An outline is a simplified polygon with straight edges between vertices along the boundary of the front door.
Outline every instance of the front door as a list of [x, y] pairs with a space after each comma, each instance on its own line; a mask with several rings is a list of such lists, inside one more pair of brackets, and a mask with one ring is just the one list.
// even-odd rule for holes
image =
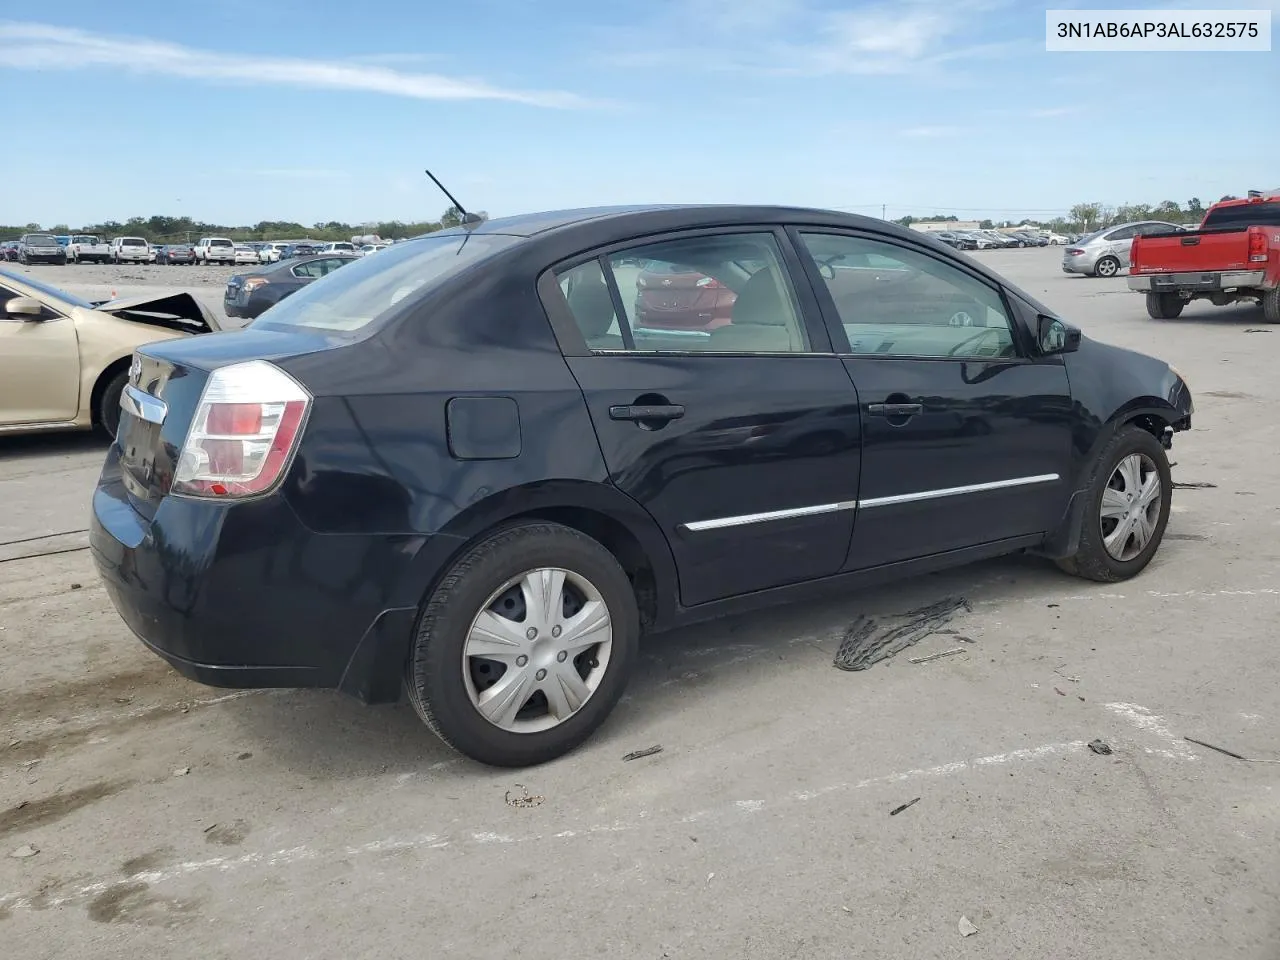
[[79, 403], [80, 369], [77, 337], [73, 321], [45, 306], [38, 316], [7, 313], [7, 303], [20, 295], [16, 290], [0, 285], [0, 424], [49, 423], [71, 421], [77, 415]]
[[791, 282], [776, 234], [761, 230], [678, 237], [590, 260], [560, 274], [560, 290], [592, 355], [566, 358], [583, 391], [612, 482], [644, 506], [666, 535], [678, 569], [681, 603], [688, 606], [839, 572], [847, 556], [857, 489], [860, 453], [860, 426], [854, 390], [820, 323], [805, 324], [804, 315], [817, 319], [812, 292]]
[[801, 230], [798, 237], [831, 323], [833, 340], [843, 333], [843, 362], [860, 398], [864, 448], [856, 524], [846, 569], [859, 569], [1048, 532], [1060, 517], [1068, 499], [1071, 448], [1069, 384], [1061, 358], [1032, 358], [1029, 342], [1001, 291], [978, 274], [922, 249], [876, 238]]

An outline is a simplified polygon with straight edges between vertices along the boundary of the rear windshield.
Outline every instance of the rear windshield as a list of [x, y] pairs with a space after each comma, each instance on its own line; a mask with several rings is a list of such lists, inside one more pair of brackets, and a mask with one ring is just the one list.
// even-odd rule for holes
[[209, 242], [209, 246], [233, 246], [233, 242], [228, 239], [211, 239]]
[[124, 238], [119, 242], [123, 246], [141, 246], [146, 245], [146, 241], [138, 238]]
[[408, 296], [415, 295], [485, 258], [518, 242], [520, 238], [495, 234], [451, 234], [426, 238], [395, 245], [378, 258], [358, 258], [308, 285], [267, 310], [255, 323], [267, 327], [287, 326], [351, 332], [367, 326]]
[[72, 238], [72, 243], [83, 244], [98, 244], [98, 238], [93, 236], [76, 236]]
[[38, 245], [47, 246], [56, 245], [57, 242], [52, 235], [29, 235], [26, 240], [27, 245]]
[[1212, 210], [1207, 216], [1201, 229], [1241, 228], [1256, 225], [1280, 225], [1280, 200], [1267, 202], [1244, 204], [1222, 207]]

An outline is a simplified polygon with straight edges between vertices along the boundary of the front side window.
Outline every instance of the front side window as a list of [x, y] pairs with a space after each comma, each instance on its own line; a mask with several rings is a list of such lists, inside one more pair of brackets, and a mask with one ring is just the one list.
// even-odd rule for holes
[[670, 240], [615, 252], [604, 259], [617, 288], [625, 315], [618, 318], [611, 297], [607, 302], [600, 291], [605, 279], [599, 265], [584, 264], [561, 275], [561, 288], [578, 325], [592, 349], [632, 349], [642, 352], [673, 353], [792, 353], [809, 351], [807, 334], [773, 233], [735, 233]]
[[1016, 353], [1012, 323], [999, 291], [960, 269], [923, 252], [877, 240], [843, 235], [801, 232], [803, 246], [816, 265], [833, 302], [853, 354], [892, 357], [962, 359], [1015, 357]]

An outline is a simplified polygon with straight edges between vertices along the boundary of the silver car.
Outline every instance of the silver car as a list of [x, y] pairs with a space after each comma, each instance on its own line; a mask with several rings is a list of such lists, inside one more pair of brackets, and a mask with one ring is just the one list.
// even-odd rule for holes
[[1086, 236], [1074, 243], [1066, 244], [1063, 255], [1062, 272], [1107, 278], [1116, 276], [1120, 271], [1130, 266], [1130, 253], [1133, 238], [1141, 234], [1152, 234], [1182, 232], [1185, 228], [1175, 224], [1159, 221], [1140, 221], [1113, 226]]

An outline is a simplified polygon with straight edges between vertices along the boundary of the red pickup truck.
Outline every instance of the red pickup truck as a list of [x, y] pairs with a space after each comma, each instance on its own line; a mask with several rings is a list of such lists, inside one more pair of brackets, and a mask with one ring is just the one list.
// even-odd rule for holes
[[1207, 299], [1219, 306], [1242, 300], [1259, 300], [1267, 322], [1280, 323], [1280, 189], [1265, 195], [1252, 193], [1247, 199], [1225, 200], [1211, 206], [1198, 230], [1176, 233], [1139, 235], [1132, 241], [1129, 289], [1145, 293], [1148, 313], [1154, 319], [1175, 319], [1190, 300]]

